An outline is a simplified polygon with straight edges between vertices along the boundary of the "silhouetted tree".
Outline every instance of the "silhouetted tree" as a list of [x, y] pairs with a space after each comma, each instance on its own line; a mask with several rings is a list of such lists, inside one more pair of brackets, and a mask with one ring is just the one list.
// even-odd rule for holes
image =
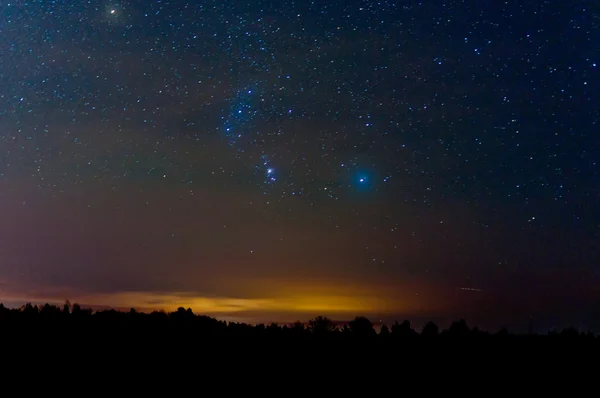
[[58, 307], [51, 305], [47, 303], [42, 308], [41, 306], [40, 312], [41, 318], [47, 321], [54, 321], [58, 319], [60, 317], [61, 313], [60, 309]]
[[325, 335], [330, 333], [336, 331], [336, 328], [333, 322], [328, 318], [323, 316], [319, 316], [309, 321], [309, 329], [313, 335]]
[[471, 331], [468, 326], [466, 322], [466, 321], [461, 319], [461, 320], [453, 322], [448, 330], [448, 335], [452, 336], [453, 337], [466, 337], [470, 335]]
[[182, 307], [179, 307], [176, 312], [171, 313], [170, 316], [172, 320], [180, 322], [186, 322], [191, 321], [194, 319], [194, 315], [191, 309], [189, 307], [186, 311], [186, 309]]
[[412, 329], [411, 326], [410, 322], [411, 321], [405, 320], [400, 324], [399, 325], [396, 321], [392, 327], [391, 335], [395, 337], [413, 337], [417, 335], [417, 332]]
[[38, 307], [34, 306], [30, 303], [28, 303], [23, 306], [21, 311], [23, 315], [23, 318], [27, 321], [35, 321], [38, 319], [37, 315], [39, 314]]
[[390, 332], [388, 327], [385, 325], [383, 325], [380, 330], [380, 331], [379, 335], [385, 337], [386, 337], [390, 336]]
[[421, 335], [425, 337], [437, 337], [439, 333], [439, 330], [438, 326], [434, 323], [430, 321], [426, 324], [425, 325], [422, 330]]
[[271, 323], [266, 329], [267, 334], [273, 336], [278, 336], [282, 333], [282, 329], [279, 325], [275, 323]]
[[299, 336], [306, 334], [307, 331], [304, 324], [302, 322], [298, 321], [297, 321], [292, 325], [291, 329], [291, 333], [294, 335]]
[[[281, 326], [275, 323], [252, 326], [244, 323], [224, 322], [208, 316], [194, 314], [191, 308], [186, 309], [182, 307], [168, 314], [163, 311], [156, 311], [148, 314], [131, 309], [127, 312], [108, 310], [95, 312], [76, 303], [72, 305], [68, 301], [61, 307], [49, 304], [41, 305], [26, 304], [18, 308], [7, 308], [0, 303], [0, 333], [16, 332], [20, 333], [31, 330], [47, 331], [56, 330], [58, 324], [66, 327], [60, 331], [66, 333], [73, 331], [69, 336], [83, 336], [87, 333], [100, 331], [104, 337], [112, 335], [123, 341], [141, 341], [140, 336], [153, 334], [155, 341], [162, 339], [172, 345], [178, 345], [180, 349], [185, 349], [188, 341], [210, 341], [211, 336], [256, 336], [298, 338], [311, 335], [324, 336], [351, 341], [344, 336], [376, 336], [373, 325], [366, 317], [358, 316], [340, 329], [327, 317], [320, 316], [310, 320], [307, 327], [299, 321], [289, 326]], [[596, 344], [600, 342], [591, 332], [583, 333], [572, 327], [558, 332], [554, 330], [544, 334], [520, 336], [512, 335], [505, 329], [492, 335], [475, 327], [471, 329], [463, 319], [451, 324], [449, 328], [440, 333], [438, 326], [429, 321], [423, 328], [420, 335], [434, 340], [439, 335], [441, 341], [451, 341], [455, 338], [477, 339], [483, 341], [506, 338], [518, 339], [575, 340], [589, 344]], [[397, 337], [419, 336], [412, 328], [409, 320], [401, 323], [395, 322], [391, 329], [382, 325], [379, 335], [385, 337], [382, 341], [392, 342]]]
[[376, 333], [371, 322], [368, 318], [362, 316], [358, 316], [353, 320], [349, 322], [349, 327], [353, 335], [360, 336], [374, 336]]

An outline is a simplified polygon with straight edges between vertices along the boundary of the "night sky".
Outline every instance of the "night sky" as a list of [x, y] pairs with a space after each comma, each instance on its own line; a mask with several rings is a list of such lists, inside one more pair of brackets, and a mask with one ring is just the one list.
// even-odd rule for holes
[[594, 328], [600, 320], [599, 236], [600, 218], [600, 5], [595, 1], [368, 1], [348, 0], [91, 1], [1, 0], [0, 5], [0, 299], [6, 304], [69, 300], [87, 305], [170, 310], [181, 306], [224, 319], [255, 321], [292, 321], [324, 314], [338, 320], [365, 314], [375, 320], [449, 321], [461, 317], [482, 327], [541, 328], [572, 325]]

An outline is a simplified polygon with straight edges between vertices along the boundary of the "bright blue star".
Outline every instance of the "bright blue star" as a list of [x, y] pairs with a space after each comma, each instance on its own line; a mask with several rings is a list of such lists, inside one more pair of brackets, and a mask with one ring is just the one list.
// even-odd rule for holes
[[352, 178], [351, 183], [358, 191], [366, 192], [371, 190], [374, 186], [376, 179], [375, 175], [370, 171], [365, 170], [361, 170], [356, 172]]
[[365, 188], [370, 186], [370, 179], [367, 175], [363, 174], [358, 174], [360, 175], [355, 176], [355, 180], [354, 180], [356, 185], [361, 187]]

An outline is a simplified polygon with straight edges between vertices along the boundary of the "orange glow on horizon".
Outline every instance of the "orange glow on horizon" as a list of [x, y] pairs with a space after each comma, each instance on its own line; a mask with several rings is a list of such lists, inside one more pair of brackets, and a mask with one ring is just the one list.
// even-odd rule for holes
[[[190, 308], [197, 314], [203, 314], [219, 318], [256, 317], [296, 319], [300, 317], [321, 315], [333, 317], [352, 317], [357, 315], [405, 313], [415, 311], [415, 303], [393, 297], [380, 288], [376, 289], [346, 285], [330, 286], [324, 284], [284, 283], [271, 283], [271, 292], [262, 297], [248, 294], [244, 297], [209, 297], [177, 292], [124, 292], [93, 294], [72, 294], [65, 292], [56, 292], [36, 297], [23, 297], [19, 295], [9, 295], [0, 297], [0, 301], [5, 300], [16, 302], [42, 304], [46, 302], [61, 305], [67, 298], [73, 303], [77, 302], [83, 306], [125, 309], [134, 308], [140, 311], [151, 311], [155, 310], [174, 311], [179, 307]], [[261, 287], [261, 282], [253, 286]]]
[[[173, 311], [180, 307], [191, 308], [197, 313], [203, 313], [209, 315], [213, 313], [260, 312], [333, 312], [338, 313], [347, 312], [382, 311], [389, 307], [384, 300], [373, 297], [330, 296], [301, 296], [258, 298], [199, 297], [186, 294], [168, 293], [125, 292], [112, 294], [79, 295], [69, 298], [72, 303], [76, 302], [91, 306], [103, 306], [117, 308], [137, 308], [151, 310], [158, 310]], [[36, 297], [32, 298], [10, 297], [5, 297], [4, 300], [43, 303], [41, 302], [60, 303], [56, 297]]]
[[359, 284], [349, 280], [264, 278], [248, 279], [242, 280], [224, 280], [214, 284], [225, 291], [239, 292], [237, 298], [230, 295], [210, 296], [201, 293], [179, 292], [126, 291], [110, 293], [93, 293], [77, 292], [67, 288], [49, 291], [35, 290], [28, 294], [4, 291], [0, 295], [0, 302], [10, 302], [14, 305], [21, 305], [26, 303], [62, 305], [67, 298], [72, 303], [79, 303], [82, 307], [101, 308], [112, 308], [126, 311], [134, 307], [137, 311], [150, 312], [155, 310], [176, 311], [178, 307], [191, 308], [195, 313], [231, 321], [288, 322], [300, 319], [305, 320], [321, 315], [336, 319], [349, 319], [359, 315], [370, 317], [402, 314], [402, 316], [423, 315], [437, 309], [433, 305], [432, 296], [425, 294], [417, 295], [411, 292], [417, 284], [413, 282], [404, 289], [398, 285], [390, 286], [363, 281]]

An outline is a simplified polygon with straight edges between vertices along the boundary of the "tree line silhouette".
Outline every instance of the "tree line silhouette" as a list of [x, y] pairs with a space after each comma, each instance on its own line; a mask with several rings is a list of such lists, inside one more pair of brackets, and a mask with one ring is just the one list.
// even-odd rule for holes
[[226, 322], [207, 316], [194, 314], [192, 309], [179, 308], [173, 312], [156, 311], [149, 313], [139, 312], [132, 308], [129, 312], [114, 310], [93, 311], [67, 301], [62, 307], [48, 304], [41, 306], [33, 305], [29, 303], [19, 308], [8, 308], [0, 303], [0, 332], [35, 327], [39, 328], [50, 327], [56, 329], [64, 327], [77, 331], [89, 328], [96, 331], [110, 329], [117, 333], [132, 331], [158, 332], [175, 331], [184, 335], [297, 337], [321, 336], [334, 338], [351, 337], [371, 338], [380, 340], [397, 338], [422, 340], [452, 338], [488, 339], [515, 338], [563, 338], [593, 340], [600, 341], [600, 335], [596, 337], [592, 332], [581, 332], [574, 328], [567, 328], [561, 331], [551, 331], [545, 334], [533, 334], [523, 335], [511, 334], [505, 329], [492, 333], [469, 327], [464, 319], [456, 321], [443, 331], [434, 322], [428, 322], [419, 332], [412, 327], [410, 321], [396, 322], [392, 326], [382, 325], [378, 333], [371, 321], [362, 315], [340, 326], [327, 317], [318, 316], [305, 323], [298, 321], [292, 324], [261, 324], [251, 325], [246, 323]]

